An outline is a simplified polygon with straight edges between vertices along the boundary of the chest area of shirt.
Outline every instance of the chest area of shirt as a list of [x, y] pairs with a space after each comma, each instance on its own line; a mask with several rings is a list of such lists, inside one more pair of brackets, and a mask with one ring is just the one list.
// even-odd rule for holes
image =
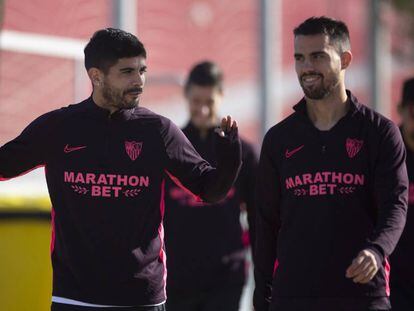
[[367, 185], [370, 173], [370, 160], [369, 143], [364, 136], [357, 133], [351, 135], [338, 135], [334, 137], [306, 137], [296, 137], [290, 142], [285, 143], [281, 150], [279, 157], [280, 161], [280, 174], [282, 189], [283, 191], [296, 197], [339, 196], [350, 196], [364, 188]]
[[59, 140], [53, 149], [53, 159], [48, 167], [54, 177], [63, 182], [65, 189], [76, 195], [84, 197], [107, 198], [138, 198], [142, 197], [154, 188], [158, 188], [163, 176], [164, 157], [160, 139], [155, 135], [136, 128], [114, 126], [108, 129], [100, 127], [83, 131], [76, 129], [66, 130], [58, 134]]
[[155, 167], [160, 168], [164, 159], [164, 151], [161, 144], [160, 138], [152, 131], [146, 131], [141, 127], [129, 126], [109, 122], [97, 125], [91, 124], [88, 128], [84, 125], [77, 128], [66, 129], [59, 134], [59, 138], [56, 145], [53, 149], [55, 164], [68, 169], [93, 170], [109, 169], [121, 171], [135, 171], [140, 170], [149, 171]]

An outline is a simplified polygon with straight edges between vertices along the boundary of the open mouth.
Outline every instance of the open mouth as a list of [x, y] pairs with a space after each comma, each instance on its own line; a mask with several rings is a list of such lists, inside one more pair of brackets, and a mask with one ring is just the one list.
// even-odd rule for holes
[[301, 80], [303, 84], [310, 85], [314, 84], [315, 82], [319, 82], [322, 78], [322, 76], [320, 75], [304, 75]]
[[321, 75], [305, 75], [307, 76], [302, 76], [302, 81], [305, 82], [309, 83], [317, 81], [323, 78], [322, 77]]

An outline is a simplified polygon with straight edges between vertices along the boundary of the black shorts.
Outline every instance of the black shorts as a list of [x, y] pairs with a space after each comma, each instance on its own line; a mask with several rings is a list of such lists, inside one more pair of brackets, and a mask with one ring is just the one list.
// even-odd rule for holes
[[218, 286], [210, 290], [210, 291], [186, 293], [181, 293], [167, 292], [167, 310], [170, 311], [238, 311], [243, 288], [243, 284], [234, 284], [236, 285]]
[[89, 307], [64, 304], [52, 302], [51, 309], [51, 311], [165, 311], [165, 304], [159, 305], [160, 306], [140, 307], [107, 307], [103, 308], [97, 307]]
[[392, 309], [394, 311], [414, 311], [414, 286], [406, 282], [398, 281], [392, 281], [391, 284], [391, 293], [390, 297]]

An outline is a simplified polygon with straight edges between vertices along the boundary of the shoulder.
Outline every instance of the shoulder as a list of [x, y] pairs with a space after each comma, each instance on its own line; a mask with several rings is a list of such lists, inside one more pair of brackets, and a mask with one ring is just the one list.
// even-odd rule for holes
[[269, 144], [269, 143], [273, 144], [278, 141], [280, 142], [282, 139], [291, 133], [292, 129], [295, 128], [298, 123], [299, 116], [297, 112], [293, 112], [293, 113], [269, 129], [266, 133], [263, 142], [263, 144]]
[[131, 121], [139, 122], [139, 124], [146, 127], [146, 129], [155, 131], [161, 135], [165, 140], [165, 138], [180, 135], [178, 136], [183, 136], [182, 131], [168, 118], [143, 107], [137, 107], [131, 117]]
[[57, 126], [64, 120], [67, 115], [68, 117], [67, 107], [61, 107], [63, 108], [56, 109], [43, 114], [39, 116], [35, 119], [29, 124], [28, 128], [35, 129], [39, 129], [44, 128], [51, 131]]
[[399, 136], [399, 129], [397, 125], [392, 121], [378, 112], [360, 103], [357, 113], [358, 115], [366, 125], [373, 133], [377, 133], [377, 135], [382, 136], [388, 133], [393, 135], [398, 134]]
[[131, 119], [135, 121], [139, 121], [148, 124], [152, 124], [155, 126], [167, 126], [171, 123], [172, 123], [170, 119], [154, 112], [147, 108], [141, 107], [137, 107], [134, 111], [132, 115]]
[[69, 118], [74, 117], [78, 118], [79, 116], [84, 114], [84, 113], [87, 109], [87, 104], [86, 104], [89, 99], [84, 100], [84, 101], [66, 106], [49, 112], [39, 117], [39, 119], [44, 120], [55, 120], [59, 122]]

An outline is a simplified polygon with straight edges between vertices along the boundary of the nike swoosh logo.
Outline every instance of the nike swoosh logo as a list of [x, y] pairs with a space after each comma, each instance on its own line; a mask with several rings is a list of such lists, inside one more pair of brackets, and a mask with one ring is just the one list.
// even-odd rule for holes
[[80, 150], [85, 148], [88, 146], [83, 146], [71, 147], [67, 144], [64, 148], [64, 152], [66, 153], [70, 153], [71, 152]]
[[285, 153], [285, 157], [288, 158], [289, 158], [299, 151], [305, 146], [303, 145], [300, 146], [290, 151], [287, 149]]

